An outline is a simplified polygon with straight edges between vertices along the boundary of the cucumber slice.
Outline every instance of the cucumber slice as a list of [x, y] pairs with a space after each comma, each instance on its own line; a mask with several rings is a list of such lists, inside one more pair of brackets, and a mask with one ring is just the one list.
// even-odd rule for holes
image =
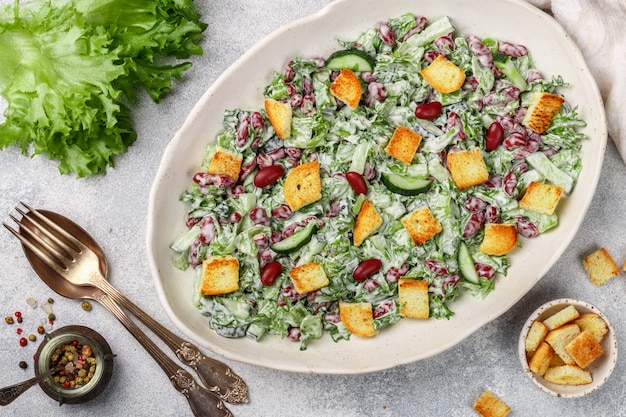
[[407, 196], [413, 196], [421, 193], [428, 189], [432, 182], [426, 179], [403, 176], [397, 174], [385, 172], [381, 174], [381, 181], [391, 192]]
[[339, 70], [346, 68], [356, 72], [373, 71], [375, 63], [373, 59], [363, 51], [353, 48], [350, 49], [338, 51], [330, 55], [326, 62], [326, 68], [332, 70]]
[[297, 250], [301, 248], [308, 243], [311, 239], [313, 235], [317, 230], [317, 225], [315, 221], [311, 221], [302, 229], [298, 231], [291, 236], [276, 243], [271, 245], [271, 249], [278, 253], [284, 254], [292, 252]]
[[459, 247], [458, 254], [458, 259], [459, 269], [463, 278], [470, 282], [477, 284], [479, 283], [480, 279], [476, 270], [474, 266], [474, 261], [465, 243], [461, 242]]

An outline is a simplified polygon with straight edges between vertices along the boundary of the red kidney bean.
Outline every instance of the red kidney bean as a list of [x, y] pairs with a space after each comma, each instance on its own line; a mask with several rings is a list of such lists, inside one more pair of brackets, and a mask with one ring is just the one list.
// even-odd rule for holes
[[302, 335], [299, 327], [293, 327], [289, 328], [288, 333], [286, 337], [287, 339], [295, 342], [299, 341]]
[[496, 272], [494, 268], [491, 266], [486, 264], [476, 263], [475, 262], [474, 266], [477, 273], [480, 278], [485, 278], [489, 280], [490, 280], [494, 277]]
[[361, 282], [379, 271], [382, 267], [382, 261], [373, 257], [362, 262], [357, 266], [353, 272], [353, 277], [355, 281]]
[[283, 229], [282, 234], [283, 238], [286, 238], [292, 236], [296, 232], [298, 228], [303, 227], [299, 224], [297, 223], [293, 223], [288, 225]]
[[485, 211], [480, 211], [472, 214], [465, 225], [463, 231], [463, 238], [469, 238], [475, 235], [481, 229], [484, 224], [485, 216]]
[[376, 102], [381, 102], [385, 100], [387, 96], [387, 92], [385, 86], [381, 83], [376, 81], [368, 84], [367, 91], [367, 96], [365, 100], [367, 107], [373, 107]]
[[537, 70], [531, 69], [530, 71], [529, 69], [526, 75], [526, 81], [529, 83], [539, 80], [543, 79], [543, 77], [541, 73]]
[[376, 167], [368, 162], [366, 162], [363, 175], [366, 179], [371, 181], [371, 180], [375, 179], [377, 174]]
[[249, 216], [252, 222], [256, 225], [262, 225], [269, 226], [270, 222], [270, 220], [266, 213], [265, 209], [264, 209], [260, 207], [256, 207], [250, 211]]
[[360, 194], [367, 195], [368, 189], [367, 183], [362, 175], [357, 172], [351, 171], [346, 173], [346, 178], [355, 193], [358, 195]]
[[395, 303], [393, 299], [388, 299], [377, 305], [373, 312], [373, 316], [375, 319], [383, 316], [387, 314], [393, 310], [395, 306]]
[[416, 26], [415, 26], [409, 30], [405, 36], [404, 35], [403, 41], [405, 41], [412, 36], [416, 34], [421, 32], [423, 30], [427, 23], [427, 18], [423, 16], [416, 16]]
[[264, 121], [262, 115], [258, 112], [252, 112], [250, 116], [250, 124], [255, 131], [258, 132], [262, 131], [264, 127]]
[[303, 113], [307, 115], [309, 115], [315, 112], [316, 111], [315, 104], [315, 98], [313, 93], [309, 93], [304, 95], [300, 108]]
[[469, 211], [473, 213], [485, 210], [487, 206], [486, 202], [480, 198], [475, 196], [470, 196], [472, 197], [468, 198], [464, 204], [465, 208]]
[[272, 213], [272, 217], [279, 219], [288, 219], [292, 216], [293, 212], [287, 204], [282, 204], [277, 207], [273, 208], [271, 212]]
[[292, 108], [297, 108], [302, 106], [303, 102], [303, 98], [302, 94], [298, 93], [294, 93], [296, 94], [291, 95], [289, 102]]
[[385, 277], [387, 281], [391, 283], [396, 282], [402, 277], [407, 274], [410, 268], [409, 264], [408, 263], [404, 263], [399, 267], [393, 267], [388, 270], [385, 274]]
[[460, 276], [457, 274], [453, 274], [451, 275], [447, 275], [444, 279], [442, 283], [442, 287], [444, 288], [444, 294], [445, 292], [446, 294], [445, 287], [449, 286], [453, 286], [453, 287], [457, 286], [460, 281]]
[[365, 71], [360, 73], [363, 82], [367, 83], [376, 82], [377, 80], [372, 71]]
[[516, 186], [517, 188], [518, 180], [516, 175], [514, 171], [509, 171], [504, 177], [504, 190], [509, 196], [513, 196]]
[[253, 181], [255, 186], [259, 188], [266, 187], [273, 184], [284, 175], [285, 171], [281, 165], [272, 165], [267, 167], [260, 169], [256, 174]]
[[294, 62], [293, 61], [289, 61], [286, 65], [283, 72], [285, 76], [285, 82], [289, 83], [293, 80], [295, 75], [295, 71], [293, 67]]
[[324, 320], [330, 323], [334, 323], [336, 324], [341, 322], [341, 318], [339, 314], [335, 313], [328, 313], [323, 316]]
[[474, 55], [484, 67], [491, 68], [493, 65], [493, 58], [490, 50], [482, 43], [478, 37], [474, 36], [468, 36], [467, 40], [471, 51]]
[[437, 51], [433, 50], [429, 50], [424, 53], [424, 60], [428, 63], [430, 64], [442, 54]]
[[536, 237], [539, 233], [538, 229], [534, 223], [522, 217], [517, 217], [516, 220], [517, 225], [517, 229], [520, 235], [527, 238], [531, 238]]
[[387, 23], [382, 22], [378, 24], [378, 32], [381, 39], [384, 43], [390, 46], [392, 46], [396, 44], [396, 37], [393, 31], [389, 26]]
[[448, 116], [447, 124], [446, 125], [446, 129], [449, 130], [457, 126], [457, 129], [456, 137], [461, 140], [466, 140], [466, 134], [465, 134], [462, 121], [459, 115], [455, 112], [450, 112]]
[[242, 119], [239, 123], [236, 129], [236, 134], [235, 143], [237, 147], [244, 147], [248, 141], [249, 137], [249, 116]]
[[442, 111], [442, 104], [437, 101], [432, 101], [434, 102], [420, 104], [416, 107], [414, 112], [416, 117], [420, 119], [430, 120], [432, 121], [440, 115]]
[[485, 137], [485, 147], [486, 151], [490, 152], [495, 150], [502, 143], [504, 136], [504, 128], [499, 122], [495, 121], [490, 124]]
[[303, 91], [305, 95], [313, 93], [313, 83], [310, 77], [306, 76], [304, 76], [302, 81]]
[[487, 188], [493, 188], [491, 189], [501, 188], [503, 182], [502, 177], [497, 175], [489, 174], [489, 179], [481, 184]]
[[448, 34], [449, 35], [445, 35], [441, 36], [434, 41], [434, 45], [440, 52], [444, 54], [450, 51], [453, 51], [455, 47], [454, 41], [453, 41], [451, 36]]
[[191, 246], [190, 247], [188, 255], [188, 259], [191, 266], [195, 267], [199, 265], [203, 263], [199, 256], [198, 248], [201, 243], [200, 239], [195, 239]]
[[364, 282], [363, 289], [369, 292], [371, 292], [375, 290], [375, 289], [379, 287], [379, 285], [377, 281], [373, 279], [368, 279]]
[[432, 259], [426, 259], [425, 263], [428, 269], [434, 273], [439, 276], [445, 275], [449, 274], [445, 264], [442, 262], [438, 260]]
[[258, 233], [252, 237], [252, 240], [258, 248], [260, 250], [265, 250], [267, 249], [269, 244], [269, 240], [268, 236], [264, 233]]
[[276, 279], [282, 272], [282, 265], [277, 261], [272, 261], [265, 266], [262, 270], [260, 275], [260, 279], [264, 286], [269, 286], [273, 285]]
[[239, 181], [242, 181], [257, 167], [257, 163], [256, 158], [250, 162], [243, 165], [240, 172], [239, 177]]
[[521, 134], [516, 132], [510, 135], [503, 141], [503, 145], [506, 150], [510, 151], [519, 148], [524, 147], [527, 143], [527, 139]]
[[201, 186], [212, 185], [216, 186], [219, 188], [230, 188], [234, 186], [235, 182], [232, 178], [226, 175], [214, 174], [210, 174], [203, 172], [199, 172], [194, 175], [193, 180], [196, 183]]
[[[274, 260], [277, 254], [272, 250], [268, 248], [268, 249], [263, 250], [259, 253], [259, 257], [260, 267], [261, 269]], [[274, 233], [273, 231], [272, 234]]]
[[206, 215], [200, 222], [200, 233], [199, 238], [200, 242], [204, 244], [208, 244], [214, 240], [217, 235], [217, 228], [214, 221], [212, 217]]
[[486, 208], [485, 213], [485, 222], [488, 223], [501, 223], [501, 220], [499, 216], [497, 207], [492, 205], [490, 205]]
[[505, 41], [498, 41], [498, 52], [507, 55], [514, 57], [519, 57], [527, 55], [527, 49], [525, 46]]

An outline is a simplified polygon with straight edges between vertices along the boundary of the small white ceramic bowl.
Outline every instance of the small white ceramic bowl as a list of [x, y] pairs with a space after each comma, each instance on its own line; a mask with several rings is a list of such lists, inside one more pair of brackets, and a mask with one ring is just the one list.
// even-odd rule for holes
[[[551, 301], [541, 306], [532, 313], [523, 326], [519, 339], [518, 353], [522, 368], [531, 381], [544, 392], [558, 397], [573, 398], [584, 396], [595, 391], [608, 379], [614, 368], [617, 360], [618, 348], [616, 336], [613, 328], [604, 314], [591, 304], [580, 300], [563, 298]], [[587, 368], [592, 374], [593, 382], [589, 384], [573, 386], [560, 385], [548, 382], [541, 376], [534, 373], [529, 369], [528, 360], [525, 348], [525, 339], [534, 320], [542, 320], [572, 304], [581, 315], [587, 313], [596, 313], [605, 321], [608, 327], [608, 332], [599, 344], [603, 347], [604, 354], [593, 361]]]

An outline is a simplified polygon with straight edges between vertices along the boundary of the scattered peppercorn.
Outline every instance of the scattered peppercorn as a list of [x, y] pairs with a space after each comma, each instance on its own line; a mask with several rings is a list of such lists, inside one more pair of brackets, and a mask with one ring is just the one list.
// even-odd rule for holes
[[23, 321], [22, 313], [20, 311], [16, 311], [14, 314], [16, 318], [18, 323], [22, 323]]
[[19, 342], [20, 346], [24, 347], [25, 346], [28, 344], [28, 340], [24, 337], [23, 337], [21, 338], [20, 338]]
[[38, 333], [43, 335], [45, 333], [45, 329], [42, 325], [38, 326], [37, 331]]
[[53, 304], [54, 303], [54, 299], [52, 298], [48, 298], [47, 302], [50, 304]]
[[22, 328], [18, 328], [16, 331], [17, 334], [20, 335], [23, 333], [23, 329]]
[[84, 302], [83, 302], [81, 306], [84, 311], [90, 311], [92, 308], [92, 306], [90, 302], [86, 301]]
[[54, 322], [56, 319], [56, 318], [55, 314], [51, 313], [48, 315], [48, 319], [50, 322]]
[[5, 318], [5, 322], [8, 324], [13, 324], [14, 322], [14, 320], [12, 316], [6, 316]]
[[37, 337], [33, 334], [29, 334], [28, 339], [29, 341], [33, 342], [37, 340]]
[[19, 363], [19, 367], [23, 369], [26, 369], [28, 366], [26, 362], [24, 361], [20, 361]]

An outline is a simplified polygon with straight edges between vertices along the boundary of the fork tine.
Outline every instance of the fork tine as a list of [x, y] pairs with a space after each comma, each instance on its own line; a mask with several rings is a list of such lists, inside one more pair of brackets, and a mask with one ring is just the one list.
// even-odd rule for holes
[[[27, 208], [30, 213], [33, 214], [36, 219], [31, 216], [27, 217], [30, 221], [39, 227], [43, 232], [49, 232], [45, 234], [61, 247], [65, 249], [69, 252], [73, 252], [78, 253], [82, 251], [84, 247], [82, 243], [66, 230], [44, 215], [24, 202], [20, 202], [20, 204]], [[16, 206], [16, 210], [24, 216], [25, 214]]]
[[[20, 242], [33, 252], [33, 253], [47, 265], [51, 268], [59, 273], [61, 273], [67, 269], [66, 265], [61, 265], [58, 260], [54, 257], [48, 252], [23, 235], [18, 231], [14, 229], [5, 223], [3, 223], [4, 227], [20, 240]], [[19, 224], [21, 224], [18, 220], [11, 216], [10, 217]]]

